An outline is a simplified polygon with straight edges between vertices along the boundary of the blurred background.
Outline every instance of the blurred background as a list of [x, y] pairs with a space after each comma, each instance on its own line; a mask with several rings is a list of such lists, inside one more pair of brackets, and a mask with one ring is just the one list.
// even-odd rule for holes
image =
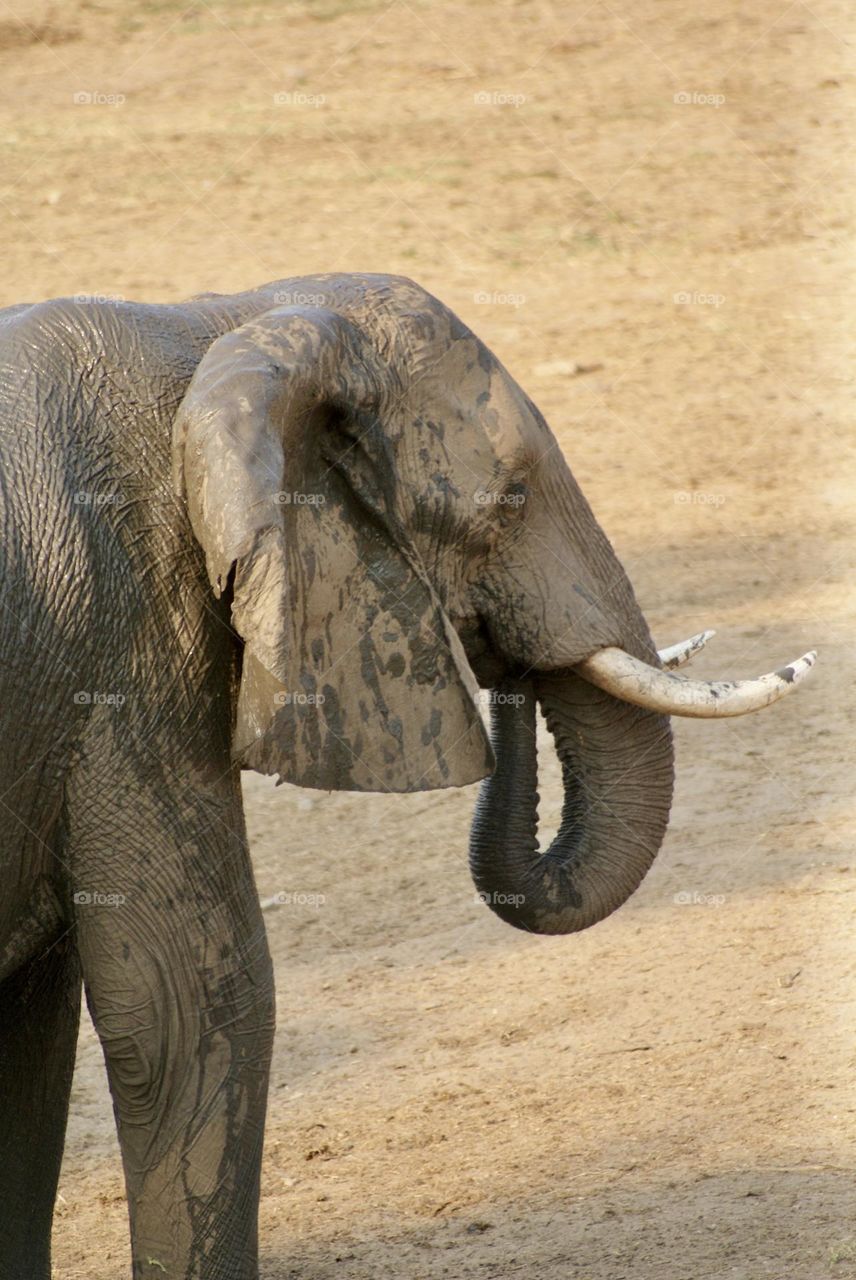
[[[849, 381], [853, 307], [853, 9], [839, 2], [720, 1], [695, 9], [673, 0], [467, 2], [307, 0], [296, 4], [14, 0], [0, 9], [4, 303], [68, 294], [167, 301], [325, 270], [407, 273], [443, 299], [489, 344], [542, 409], [626, 567], [661, 645], [711, 625], [719, 636], [695, 664], [699, 675], [757, 675], [817, 645], [819, 670], [796, 697], [748, 721], [678, 725], [678, 786], [671, 830], [654, 870], [625, 909], [584, 936], [547, 940], [514, 934], [475, 900], [465, 861], [473, 791], [402, 797], [323, 795], [245, 778], [257, 879], [267, 915], [277, 969], [279, 1026], [264, 1178], [262, 1233], [265, 1280], [535, 1276], [543, 1280], [807, 1280], [856, 1275], [854, 1152], [854, 661], [856, 472]], [[87, 1024], [82, 1040], [56, 1231], [57, 1280], [112, 1280], [127, 1273], [127, 1229], [120, 1168], [99, 1049]], [[544, 834], [556, 828], [560, 792], [556, 764], [545, 755], [541, 790]]]

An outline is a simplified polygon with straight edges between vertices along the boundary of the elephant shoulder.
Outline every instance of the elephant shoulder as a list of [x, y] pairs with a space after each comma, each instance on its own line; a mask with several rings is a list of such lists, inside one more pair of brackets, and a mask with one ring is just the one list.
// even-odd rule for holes
[[132, 362], [139, 363], [154, 357], [190, 362], [197, 349], [199, 358], [211, 336], [190, 312], [178, 307], [132, 302], [105, 296], [78, 295], [48, 300], [10, 310], [5, 324], [0, 317], [0, 340], [4, 356], [14, 355], [17, 367], [58, 378], [68, 377], [72, 372], [103, 366], [127, 367]]

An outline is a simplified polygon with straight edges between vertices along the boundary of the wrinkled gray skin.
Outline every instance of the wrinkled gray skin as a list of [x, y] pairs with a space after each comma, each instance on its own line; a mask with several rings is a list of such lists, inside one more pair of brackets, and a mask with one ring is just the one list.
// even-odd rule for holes
[[[658, 661], [628, 582], [539, 413], [491, 354], [444, 306], [409, 281], [385, 276], [321, 276], [173, 306], [53, 302], [4, 312], [0, 326], [2, 553], [0, 632], [3, 731], [0, 761], [0, 1280], [45, 1280], [82, 984], [109, 1070], [130, 1206], [134, 1277], [255, 1278], [259, 1168], [274, 1012], [270, 961], [246, 844], [238, 771], [247, 766], [310, 786], [399, 791], [460, 784], [483, 777], [470, 854], [476, 884], [501, 917], [524, 929], [556, 933], [584, 928], [616, 908], [636, 887], [660, 844], [671, 798], [672, 762], [668, 722], [595, 690], [567, 669], [607, 644]], [[562, 831], [546, 853], [537, 853], [536, 699], [556, 739], [566, 787]], [[476, 681], [495, 695], [490, 751], [474, 701]]]

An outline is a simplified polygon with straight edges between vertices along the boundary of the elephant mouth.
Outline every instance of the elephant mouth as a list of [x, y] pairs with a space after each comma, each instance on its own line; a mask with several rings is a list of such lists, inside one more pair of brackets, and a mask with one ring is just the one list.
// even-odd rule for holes
[[480, 687], [486, 689], [495, 688], [511, 675], [515, 674], [513, 666], [504, 656], [492, 637], [486, 620], [477, 613], [461, 619], [453, 619], [453, 624], [463, 646], [467, 660]]

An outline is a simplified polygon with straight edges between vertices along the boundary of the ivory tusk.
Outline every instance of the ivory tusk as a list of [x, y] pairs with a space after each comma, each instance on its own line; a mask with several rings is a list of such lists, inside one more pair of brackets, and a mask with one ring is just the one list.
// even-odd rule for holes
[[663, 669], [672, 670], [684, 665], [701, 650], [712, 637], [716, 634], [714, 630], [705, 630], [680, 643], [662, 649], [658, 653]]
[[702, 718], [730, 717], [750, 713], [771, 704], [792, 690], [810, 672], [816, 661], [816, 651], [810, 651], [781, 669], [754, 679], [738, 681], [697, 681], [656, 669], [618, 648], [610, 647], [601, 650], [574, 668], [578, 674], [591, 683], [620, 699], [663, 714]]

